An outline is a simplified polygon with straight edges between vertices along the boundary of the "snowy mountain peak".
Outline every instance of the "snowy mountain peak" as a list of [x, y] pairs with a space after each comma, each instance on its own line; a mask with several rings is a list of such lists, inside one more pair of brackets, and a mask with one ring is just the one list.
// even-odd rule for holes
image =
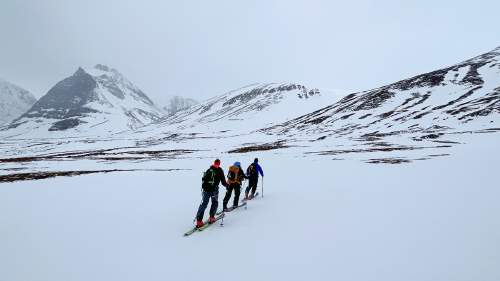
[[130, 129], [134, 129], [157, 120], [163, 115], [161, 110], [156, 107], [148, 96], [116, 70], [107, 66], [99, 64], [92, 68], [85, 68], [79, 67], [75, 73], [59, 82], [28, 111], [9, 126], [9, 131], [15, 134], [31, 133], [38, 135], [46, 135], [48, 131], [67, 131], [76, 130], [82, 134], [99, 134], [103, 132], [110, 132]]
[[73, 76], [80, 76], [88, 74], [89, 73], [86, 73], [84, 69], [81, 67], [79, 67], [75, 73], [74, 72]]
[[100, 64], [96, 64], [95, 66], [91, 67], [78, 68], [95, 77], [104, 76], [114, 77], [116, 81], [117, 80], [126, 80], [122, 74], [117, 70], [106, 65]]

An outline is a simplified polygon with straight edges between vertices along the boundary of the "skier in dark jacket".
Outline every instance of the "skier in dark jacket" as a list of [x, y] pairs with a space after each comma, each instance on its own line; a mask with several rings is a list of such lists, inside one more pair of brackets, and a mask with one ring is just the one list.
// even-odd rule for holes
[[230, 166], [228, 170], [227, 181], [229, 185], [226, 190], [226, 194], [223, 200], [223, 210], [227, 210], [227, 205], [230, 199], [233, 190], [234, 190], [235, 196], [233, 200], [233, 206], [234, 208], [238, 207], [239, 199], [241, 191], [241, 186], [243, 179], [247, 178], [241, 167], [240, 162], [235, 162], [234, 165]]
[[223, 170], [220, 166], [220, 160], [216, 159], [213, 164], [204, 174], [202, 181], [202, 201], [198, 209], [196, 220], [196, 227], [201, 227], [204, 225], [203, 220], [204, 213], [210, 199], [212, 200], [211, 207], [209, 213], [209, 223], [215, 222], [215, 216], [218, 206], [218, 195], [219, 183], [222, 183], [223, 186], [228, 187]]
[[[263, 178], [264, 176], [263, 170], [261, 167], [258, 163], [258, 158], [255, 158], [253, 163], [248, 166], [247, 171], [247, 176], [249, 180], [249, 184], [245, 191], [245, 200], [254, 198], [255, 193], [257, 188], [259, 173]], [[248, 195], [251, 189], [251, 193], [250, 196], [248, 196]]]

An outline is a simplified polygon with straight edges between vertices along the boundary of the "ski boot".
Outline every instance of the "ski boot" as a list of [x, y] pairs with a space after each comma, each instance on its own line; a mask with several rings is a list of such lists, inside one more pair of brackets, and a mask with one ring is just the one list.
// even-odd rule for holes
[[204, 222], [201, 220], [197, 220], [196, 223], [196, 228], [200, 228], [204, 226]]
[[210, 216], [208, 222], [210, 224], [212, 224], [216, 221], [215, 216]]

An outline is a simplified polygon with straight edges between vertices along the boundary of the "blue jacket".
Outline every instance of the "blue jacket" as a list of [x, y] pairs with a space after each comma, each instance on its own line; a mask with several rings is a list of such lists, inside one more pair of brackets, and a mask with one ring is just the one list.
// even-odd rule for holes
[[263, 178], [264, 177], [264, 173], [262, 167], [257, 163], [255, 163], [257, 170], [260, 174]]
[[[264, 177], [264, 173], [262, 168], [259, 164], [255, 162], [250, 165], [255, 165], [255, 167], [258, 173], [257, 174], [257, 179], [259, 174], [263, 177]], [[249, 170], [247, 167], [247, 177], [250, 177]], [[250, 169], [250, 166], [249, 167]]]

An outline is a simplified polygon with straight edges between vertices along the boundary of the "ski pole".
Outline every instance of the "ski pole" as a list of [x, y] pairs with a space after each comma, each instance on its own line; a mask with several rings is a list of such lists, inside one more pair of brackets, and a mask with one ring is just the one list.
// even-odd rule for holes
[[264, 177], [262, 177], [262, 199], [264, 196]]
[[[244, 193], [246, 189], [244, 188], [242, 187], [244, 187], [243, 182], [245, 182], [245, 181], [244, 179], [242, 183], [241, 184], [240, 191], [240, 195], [241, 197], [241, 192], [242, 192]], [[245, 201], [244, 199], [246, 198], [243, 198], [240, 203], [246, 202]], [[247, 208], [247, 204], [245, 204], [245, 211]]]
[[[247, 210], [247, 205], [248, 205], [245, 199], [245, 204], [246, 202], [245, 206], [245, 210]], [[245, 188], [245, 190], [246, 190], [246, 189]]]
[[[220, 227], [223, 227], [224, 225], [224, 221], [225, 213], [223, 208], [222, 212], [221, 216], [222, 216], [221, 220]], [[217, 188], [217, 202], [218, 200], [219, 192]]]

